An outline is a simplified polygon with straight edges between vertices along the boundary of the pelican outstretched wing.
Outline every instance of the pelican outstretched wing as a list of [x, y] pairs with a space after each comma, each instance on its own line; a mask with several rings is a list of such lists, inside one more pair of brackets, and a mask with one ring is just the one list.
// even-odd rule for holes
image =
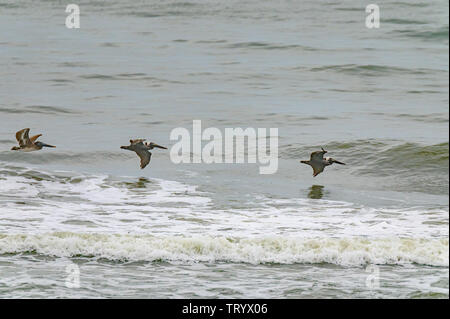
[[21, 130], [16, 133], [16, 138], [20, 146], [21, 147], [23, 147], [32, 144], [32, 142], [29, 137], [29, 133], [30, 129], [28, 128], [26, 128]]
[[31, 137], [30, 140], [33, 144], [41, 135], [42, 137], [42, 134], [38, 134], [36, 135]]
[[322, 172], [323, 172], [325, 166], [323, 165], [311, 165], [313, 169], [313, 177], [314, 177], [321, 173]]
[[136, 154], [139, 156], [141, 161], [140, 164], [141, 169], [143, 169], [149, 164], [151, 157], [151, 153], [146, 150], [142, 149], [137, 149], [139, 150], [135, 150]]
[[312, 153], [311, 152], [310, 160], [313, 161], [322, 161], [323, 159], [323, 157], [326, 152], [327, 151], [321, 150], [323, 151], [316, 151]]

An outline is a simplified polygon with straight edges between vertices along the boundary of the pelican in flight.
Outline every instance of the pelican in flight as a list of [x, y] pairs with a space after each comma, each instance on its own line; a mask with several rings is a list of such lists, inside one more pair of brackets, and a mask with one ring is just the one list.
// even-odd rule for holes
[[55, 148], [55, 146], [43, 143], [44, 142], [36, 141], [42, 134], [35, 135], [30, 138], [29, 135], [30, 128], [26, 128], [21, 130], [16, 133], [16, 138], [19, 144], [19, 147], [15, 146], [10, 150], [17, 150], [27, 152], [40, 150], [44, 147], [48, 147]]
[[143, 169], [149, 164], [151, 157], [152, 153], [148, 151], [154, 148], [168, 149], [167, 148], [156, 144], [152, 142], [148, 143], [145, 143], [145, 139], [136, 139], [134, 140], [130, 140], [130, 145], [128, 146], [122, 146], [119, 148], [123, 149], [133, 151], [138, 155], [141, 161], [140, 160], [140, 165], [141, 169]]
[[334, 164], [332, 163], [337, 163], [343, 165], [345, 165], [345, 163], [336, 160], [330, 157], [325, 157], [324, 159], [324, 154], [328, 152], [322, 148], [321, 149], [323, 150], [311, 153], [309, 161], [303, 160], [299, 161], [302, 163], [309, 165], [313, 168], [313, 175], [314, 177], [321, 173], [324, 169], [325, 167]]

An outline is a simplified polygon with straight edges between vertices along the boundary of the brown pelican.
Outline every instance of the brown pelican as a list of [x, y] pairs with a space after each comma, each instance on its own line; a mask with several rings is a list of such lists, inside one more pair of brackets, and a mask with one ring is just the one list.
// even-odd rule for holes
[[311, 153], [309, 162], [304, 160], [300, 161], [302, 163], [310, 165], [313, 169], [313, 175], [314, 177], [321, 173], [324, 169], [325, 167], [334, 164], [332, 163], [337, 163], [343, 165], [345, 165], [345, 163], [340, 162], [330, 157], [329, 157], [324, 158], [323, 155], [328, 152], [321, 148], [323, 150]]
[[36, 136], [29, 137], [29, 133], [30, 129], [26, 128], [21, 130], [16, 133], [16, 138], [19, 144], [19, 147], [15, 146], [10, 150], [18, 150], [26, 152], [40, 150], [44, 147], [50, 147], [54, 148], [56, 146], [46, 144], [42, 142], [38, 141], [35, 141], [43, 134], [34, 135]]
[[141, 169], [145, 168], [148, 164], [150, 161], [152, 153], [148, 151], [156, 147], [156, 148], [167, 149], [167, 148], [156, 144], [152, 142], [148, 143], [144, 143], [145, 139], [136, 139], [134, 140], [130, 140], [130, 145], [128, 146], [121, 146], [121, 150], [122, 149], [133, 151], [139, 156], [141, 161], [140, 164]]

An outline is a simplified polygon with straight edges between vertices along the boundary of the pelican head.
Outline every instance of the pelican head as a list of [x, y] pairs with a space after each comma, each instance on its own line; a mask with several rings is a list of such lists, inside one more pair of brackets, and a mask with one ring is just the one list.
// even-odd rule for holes
[[55, 148], [56, 146], [51, 145], [38, 141], [33, 144], [35, 144], [37, 148], [42, 149], [44, 147]]
[[338, 161], [330, 157], [329, 159], [328, 157], [328, 163], [329, 161], [330, 165], [334, 163], [340, 164], [342, 165], [346, 165], [345, 163]]
[[146, 147], [147, 146], [151, 149], [155, 148], [166, 149], [167, 149], [166, 147], [158, 145], [158, 144], [151, 142], [150, 143], [146, 143]]

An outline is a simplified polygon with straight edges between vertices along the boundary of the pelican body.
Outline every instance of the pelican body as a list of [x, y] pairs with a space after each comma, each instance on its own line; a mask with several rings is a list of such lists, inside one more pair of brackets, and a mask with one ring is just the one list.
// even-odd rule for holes
[[313, 152], [310, 156], [310, 160], [302, 160], [299, 162], [309, 165], [313, 168], [313, 175], [314, 177], [321, 173], [324, 169], [325, 167], [334, 164], [332, 163], [337, 163], [343, 165], [345, 165], [345, 163], [336, 160], [330, 157], [325, 157], [324, 159], [324, 155], [328, 152], [322, 148], [322, 150]]
[[167, 148], [159, 145], [152, 142], [148, 143], [145, 143], [145, 139], [136, 139], [134, 140], [130, 140], [130, 145], [128, 146], [122, 146], [119, 148], [123, 149], [136, 152], [140, 159], [140, 168], [143, 169], [149, 164], [151, 157], [152, 153], [148, 151], [154, 148], [168, 149]]
[[21, 130], [16, 133], [16, 138], [19, 144], [19, 147], [15, 146], [10, 150], [28, 152], [40, 150], [44, 147], [48, 147], [55, 148], [55, 146], [51, 145], [38, 141], [36, 140], [43, 134], [34, 135], [36, 136], [29, 137], [29, 133], [30, 129], [26, 128]]

